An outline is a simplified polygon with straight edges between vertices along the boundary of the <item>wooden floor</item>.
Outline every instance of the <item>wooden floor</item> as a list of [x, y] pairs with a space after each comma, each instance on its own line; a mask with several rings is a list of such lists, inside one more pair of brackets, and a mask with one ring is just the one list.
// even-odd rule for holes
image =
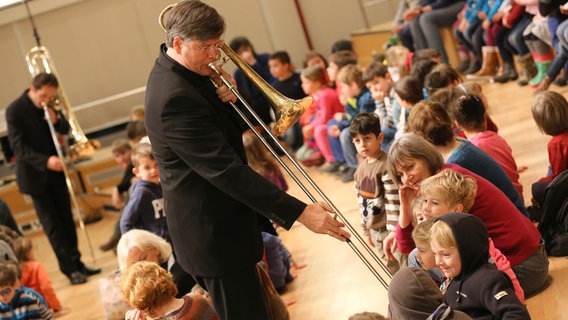
[[[292, 271], [296, 277], [282, 298], [290, 304], [289, 309], [292, 319], [311, 320], [327, 319], [332, 320], [346, 319], [355, 312], [372, 311], [387, 314], [386, 290], [347, 244], [336, 241], [327, 236], [313, 234], [297, 223], [290, 231], [281, 231], [281, 237], [297, 262], [307, 264], [306, 268]], [[489, 101], [491, 116], [499, 127], [499, 133], [511, 144], [518, 165], [527, 165], [529, 169], [521, 174], [526, 202], [530, 199], [530, 185], [547, 171], [547, 154], [546, 147], [549, 137], [539, 133], [531, 117], [530, 108], [532, 93], [529, 88], [522, 88], [513, 83], [503, 85], [497, 84], [485, 84], [484, 89]], [[102, 274], [91, 278], [86, 285], [71, 286], [63, 275], [58, 271], [52, 250], [43, 234], [33, 237], [37, 258], [44, 263], [50, 274], [56, 291], [63, 304], [71, 308], [70, 312], [59, 319], [104, 319], [98, 291], [98, 279], [111, 273], [117, 266], [115, 257], [112, 252], [102, 253], [97, 247], [108, 239], [117, 216], [109, 213], [103, 221], [87, 226], [93, 245], [96, 262], [92, 258], [84, 237], [79, 233], [80, 245], [84, 260], [88, 265], [102, 267]], [[533, 319], [568, 319], [568, 258], [550, 258], [551, 285], [537, 296], [527, 299], [526, 303]], [[353, 226], [359, 232], [357, 205], [352, 184], [340, 182], [337, 178], [319, 172], [315, 169], [309, 169], [309, 174]], [[290, 179], [291, 193], [309, 201]], [[568, 96], [568, 89], [551, 87]], [[363, 250], [360, 244], [354, 241], [355, 246]]]

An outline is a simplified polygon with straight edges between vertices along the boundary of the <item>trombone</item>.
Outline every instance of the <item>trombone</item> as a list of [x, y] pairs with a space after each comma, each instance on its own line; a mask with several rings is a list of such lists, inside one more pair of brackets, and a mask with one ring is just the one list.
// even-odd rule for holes
[[[221, 40], [218, 47], [227, 57], [217, 59], [220, 64], [210, 63], [209, 67], [218, 75], [222, 82], [238, 99], [275, 144], [310, 185], [334, 211], [334, 218], [339, 218], [359, 243], [364, 247], [367, 252], [386, 274], [390, 280], [392, 275], [386, 266], [345, 217], [306, 172], [279, 142], [276, 136], [282, 134], [297, 121], [305, 110], [314, 101], [310, 96], [299, 100], [294, 100], [286, 97], [273, 88], [230, 48], [225, 42]], [[238, 91], [236, 87], [217, 69], [230, 59], [254, 85], [263, 93], [273, 106], [277, 118], [272, 130], [264, 123]], [[231, 105], [275, 158], [281, 166], [311, 200], [314, 204], [317, 200], [299, 178], [283, 160], [239, 107], [231, 101]], [[388, 291], [388, 284], [363, 254], [349, 238], [345, 240], [355, 253], [384, 287]], [[164, 20], [165, 16], [176, 4], [171, 4], [160, 12], [158, 21], [163, 30], [166, 30]], [[221, 85], [210, 79], [215, 86]]]
[[[46, 120], [48, 123], [52, 139], [56, 149], [57, 155], [61, 160], [62, 169], [73, 208], [72, 212], [74, 213], [88, 245], [90, 253], [94, 262], [96, 262], [94, 251], [82, 217], [80, 213], [81, 208], [78, 203], [69, 174], [69, 171], [66, 163], [66, 159], [59, 141], [48, 109], [59, 105], [68, 119], [71, 129], [71, 133], [75, 142], [69, 149], [69, 157], [84, 157], [93, 153], [100, 145], [98, 141], [94, 140], [88, 140], [82, 129], [80, 127], [68, 102], [60, 84], [57, 93], [57, 97], [52, 106], [45, 103], [40, 104], [44, 111]], [[51, 62], [51, 58], [46, 48], [42, 46], [37, 47], [33, 47], [26, 56], [26, 59], [31, 76], [33, 77], [43, 72], [57, 75], [55, 68]]]

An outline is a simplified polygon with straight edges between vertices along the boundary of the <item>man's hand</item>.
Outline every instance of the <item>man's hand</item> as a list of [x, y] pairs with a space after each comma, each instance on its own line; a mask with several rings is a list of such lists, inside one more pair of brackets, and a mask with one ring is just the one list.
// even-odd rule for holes
[[58, 157], [54, 155], [49, 157], [46, 165], [47, 169], [59, 172], [63, 170], [62, 165], [61, 159]]
[[333, 213], [333, 209], [326, 204], [321, 202], [313, 204], [309, 204], [304, 210], [297, 220], [304, 225], [310, 230], [316, 233], [322, 234], [326, 234], [341, 241], [345, 241], [352, 236], [342, 228], [346, 225], [341, 222], [334, 219], [330, 214]]
[[52, 108], [47, 108], [49, 115], [50, 121], [51, 119], [52, 124], [55, 124], [57, 121], [57, 115], [54, 109]]
[[[237, 96], [224, 84], [216, 73], [213, 73], [212, 76], [216, 83], [223, 83], [217, 88], [216, 92], [221, 100], [225, 103], [229, 101], [235, 103], [237, 100]], [[224, 70], [221, 67], [217, 67], [217, 71], [218, 69], [225, 79], [228, 79], [232, 86], [235, 90], [237, 89], [235, 80]]]
[[390, 232], [387, 236], [383, 241], [383, 251], [389, 261], [390, 261], [394, 260], [394, 255], [392, 254], [396, 251], [397, 247], [397, 244], [395, 236], [395, 232]]

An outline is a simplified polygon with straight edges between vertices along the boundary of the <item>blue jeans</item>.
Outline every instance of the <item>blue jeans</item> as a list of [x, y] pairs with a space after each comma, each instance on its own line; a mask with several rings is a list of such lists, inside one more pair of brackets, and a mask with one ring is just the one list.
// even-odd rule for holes
[[547, 73], [547, 77], [552, 80], [556, 78], [562, 69], [566, 67], [566, 63], [568, 62], [568, 20], [566, 20], [557, 27], [556, 34], [558, 41], [557, 50], [557, 54], [552, 63]]
[[461, 33], [457, 28], [454, 30], [454, 34], [459, 41], [461, 43], [471, 52], [475, 54], [477, 58], [481, 61], [481, 49], [482, 43], [475, 43], [479, 41], [479, 33], [483, 31], [482, 27], [482, 23], [480, 20], [476, 20], [476, 21], [472, 23]]
[[[548, 278], [549, 261], [544, 248], [544, 242], [541, 240], [540, 246], [535, 253], [519, 264], [512, 266], [512, 269], [516, 275], [519, 282], [524, 291], [526, 298], [536, 293], [543, 288]], [[540, 248], [542, 252], [537, 252]]]
[[345, 127], [341, 132], [339, 138], [344, 157], [346, 162], [349, 167], [354, 169], [357, 168], [357, 151], [352, 141], [352, 139], [349, 133], [349, 127]]
[[524, 40], [523, 33], [527, 26], [531, 23], [533, 16], [527, 13], [523, 17], [513, 28], [509, 35], [508, 40], [509, 43], [514, 50], [517, 55], [521, 56], [526, 54], [530, 52]]
[[[332, 154], [335, 162], [343, 163], [347, 161], [346, 160], [342, 148], [342, 144], [340, 140], [340, 136], [337, 137], [333, 137], [328, 134], [329, 143]], [[327, 124], [327, 125], [328, 130], [330, 126], [338, 126], [339, 122], [333, 119], [330, 119]]]

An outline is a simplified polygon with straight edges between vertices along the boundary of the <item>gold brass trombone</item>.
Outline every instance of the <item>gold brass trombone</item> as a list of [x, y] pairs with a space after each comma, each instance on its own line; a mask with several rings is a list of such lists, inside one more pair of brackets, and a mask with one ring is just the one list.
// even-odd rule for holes
[[[218, 48], [222, 51], [267, 98], [275, 108], [277, 117], [276, 123], [272, 129], [268, 128], [231, 82], [219, 70], [220, 66], [210, 62], [209, 67], [220, 77], [222, 84], [215, 83], [212, 78], [211, 81], [216, 85], [226, 85], [244, 106], [273, 141], [280, 149], [309, 184], [334, 211], [335, 218], [339, 217], [353, 236], [365, 249], [391, 280], [392, 276], [388, 269], [369, 245], [364, 240], [357, 231], [305, 171], [286, 150], [275, 136], [284, 132], [296, 122], [304, 111], [312, 102], [312, 97], [307, 97], [300, 100], [289, 99], [273, 88], [261, 77], [224, 42], [220, 41]], [[282, 167], [312, 201], [318, 202], [305, 185], [283, 160], [279, 157], [277, 153], [240, 108], [231, 102], [232, 107], [243, 119], [254, 133], [272, 154]], [[388, 289], [388, 284], [379, 273], [350, 239], [346, 241], [356, 254], [385, 288]], [[161, 12], [158, 20], [161, 27], [165, 30], [164, 17], [175, 4], [171, 4]], [[220, 59], [222, 65], [227, 59]]]
[[[70, 147], [70, 157], [83, 157], [91, 155], [100, 147], [100, 143], [95, 140], [89, 140], [80, 126], [69, 103], [61, 85], [60, 85], [57, 91], [57, 99], [54, 104], [57, 107], [61, 108], [66, 116], [71, 128], [70, 134], [74, 141]], [[43, 72], [47, 73], [51, 73], [58, 77], [55, 67], [51, 62], [51, 57], [48, 50], [43, 46], [36, 46], [31, 49], [25, 57], [28, 65], [29, 72], [33, 76]]]
[[[81, 230], [87, 242], [93, 261], [96, 261], [92, 245], [82, 217], [80, 213], [81, 208], [78, 203], [68, 169], [65, 156], [50, 118], [50, 114], [47, 108], [59, 108], [63, 110], [68, 120], [74, 142], [69, 149], [69, 158], [87, 156], [93, 153], [100, 145], [98, 141], [88, 140], [82, 129], [79, 125], [60, 84], [57, 91], [57, 98], [52, 105], [42, 104], [45, 115], [58, 156], [61, 160], [62, 169], [73, 208]], [[26, 57], [26, 59], [31, 76], [34, 77], [41, 73], [50, 73], [58, 76], [48, 51], [45, 47], [39, 46], [31, 49]]]

